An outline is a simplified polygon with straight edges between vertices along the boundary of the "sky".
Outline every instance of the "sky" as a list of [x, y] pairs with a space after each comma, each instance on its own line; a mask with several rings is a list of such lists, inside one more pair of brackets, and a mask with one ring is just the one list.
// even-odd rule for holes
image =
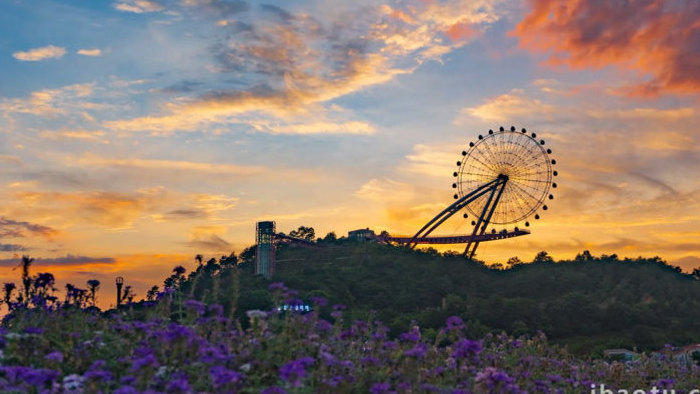
[[[319, 236], [367, 227], [397, 235], [411, 235], [452, 201], [452, 173], [461, 151], [492, 127], [525, 127], [547, 141], [559, 174], [550, 207], [531, 227], [531, 235], [480, 245], [476, 257], [493, 264], [515, 256], [526, 262], [543, 249], [556, 258], [569, 259], [586, 249], [595, 255], [658, 256], [687, 270], [700, 266], [700, 4], [693, 0], [520, 0], [287, 1], [215, 0], [19, 1], [0, 2], [0, 218], [0, 281], [18, 281], [17, 257], [27, 254], [35, 258], [34, 272], [54, 272], [60, 286], [96, 278], [103, 282], [101, 305], [110, 305], [114, 276], [123, 276], [141, 298], [152, 284], [160, 284], [174, 266], [195, 267], [194, 256], [217, 257], [253, 245], [256, 220], [275, 220], [280, 232], [311, 225]], [[467, 221], [454, 221], [440, 232], [452, 236], [470, 231]]]

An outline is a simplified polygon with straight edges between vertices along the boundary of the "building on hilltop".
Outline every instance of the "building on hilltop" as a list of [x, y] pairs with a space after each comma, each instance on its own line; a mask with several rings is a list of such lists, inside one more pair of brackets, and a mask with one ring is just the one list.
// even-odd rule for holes
[[376, 238], [375, 232], [368, 228], [364, 229], [360, 229], [351, 231], [348, 232], [348, 239], [356, 241], [363, 241], [372, 240]]
[[266, 279], [270, 279], [274, 273], [275, 267], [275, 256], [276, 252], [275, 243], [275, 221], [262, 221], [256, 223], [256, 254], [255, 275], [263, 275]]

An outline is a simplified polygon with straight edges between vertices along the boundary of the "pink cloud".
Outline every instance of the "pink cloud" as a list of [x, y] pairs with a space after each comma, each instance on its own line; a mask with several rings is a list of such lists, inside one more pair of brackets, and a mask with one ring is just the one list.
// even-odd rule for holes
[[641, 78], [639, 83], [626, 87], [623, 93], [633, 96], [653, 97], [665, 92], [682, 93], [700, 93], [700, 2], [676, 0], [599, 1], [593, 0], [528, 0], [532, 7], [530, 12], [518, 25], [512, 33], [520, 39], [520, 46], [530, 50], [549, 54], [548, 65], [565, 65], [573, 69], [598, 68], [613, 65], [626, 69], [638, 71]]

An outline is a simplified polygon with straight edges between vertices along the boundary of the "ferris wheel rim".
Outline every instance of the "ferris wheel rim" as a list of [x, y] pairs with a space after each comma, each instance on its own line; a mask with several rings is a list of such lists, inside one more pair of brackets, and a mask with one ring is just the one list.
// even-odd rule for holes
[[[502, 128], [496, 132], [491, 131], [485, 136], [479, 135], [478, 141], [470, 143], [469, 149], [462, 152], [462, 159], [458, 164], [459, 168], [455, 175], [458, 181], [452, 185], [459, 190], [455, 197], [466, 195], [478, 185], [506, 174], [509, 179], [505, 182], [503, 194], [505, 198], [499, 205], [495, 216], [490, 219], [489, 223], [502, 225], [515, 223], [525, 220], [534, 214], [538, 219], [537, 210], [541, 208], [546, 210], [545, 199], [554, 197], [549, 193], [553, 184], [553, 175], [557, 175], [551, 167], [556, 163], [550, 157], [551, 150], [544, 148], [545, 141], [536, 139], [536, 133], [528, 134], [524, 128], [518, 133], [513, 126], [508, 130]], [[473, 215], [478, 216], [481, 208], [487, 197], [485, 196], [464, 207]], [[500, 141], [499, 145], [491, 146], [493, 141]]]

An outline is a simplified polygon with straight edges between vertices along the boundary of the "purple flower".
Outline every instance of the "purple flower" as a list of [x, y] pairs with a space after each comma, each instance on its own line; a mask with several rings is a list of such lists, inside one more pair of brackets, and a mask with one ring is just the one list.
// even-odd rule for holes
[[175, 372], [171, 377], [171, 379], [167, 387], [167, 392], [182, 392], [186, 393], [191, 392], [191, 388], [189, 384], [187, 375], [182, 372]]
[[673, 388], [674, 380], [672, 379], [659, 379], [655, 384], [655, 386], [657, 386], [661, 388]]
[[492, 389], [495, 387], [502, 387], [508, 389], [514, 388], [513, 387], [514, 378], [509, 377], [506, 372], [497, 369], [493, 367], [488, 367], [481, 371], [476, 374], [475, 382], [485, 384], [488, 388]]
[[467, 339], [462, 339], [454, 344], [453, 356], [456, 358], [466, 358], [473, 355], [477, 355], [481, 353], [483, 348], [481, 341], [475, 341]]
[[401, 340], [409, 342], [417, 342], [420, 340], [421, 336], [420, 332], [417, 326], [413, 326], [410, 332], [403, 333], [399, 336]]
[[344, 380], [344, 377], [343, 376], [335, 375], [329, 379], [324, 379], [323, 382], [332, 387], [336, 387], [339, 384]]
[[310, 366], [315, 362], [314, 358], [310, 357], [303, 357], [296, 360], [291, 361], [280, 368], [280, 377], [285, 381], [291, 383], [294, 387], [298, 387], [302, 384], [302, 380], [306, 375], [306, 367]]
[[127, 386], [123, 386], [117, 389], [112, 393], [116, 394], [139, 394], [139, 391], [134, 388], [130, 386], [126, 385]]
[[465, 325], [462, 319], [458, 316], [451, 316], [446, 319], [446, 326], [447, 330], [459, 330], [464, 329]]
[[342, 317], [342, 312], [340, 311], [334, 311], [332, 312], [331, 313], [331, 317], [335, 318], [333, 319], [338, 319]]
[[186, 300], [184, 303], [185, 307], [190, 309], [194, 311], [200, 316], [204, 314], [206, 306], [205, 304], [199, 301], [189, 299], [191, 300]]
[[42, 328], [36, 327], [28, 327], [23, 331], [27, 334], [39, 334], [37, 335], [43, 334], [44, 330]]
[[379, 383], [375, 383], [370, 389], [370, 393], [373, 394], [378, 394], [387, 393], [389, 392], [391, 388], [391, 384], [389, 383], [385, 383], [381, 382]]
[[228, 358], [226, 354], [226, 349], [221, 347], [225, 346], [223, 345], [218, 346], [205, 345], [199, 348], [198, 353], [200, 360], [205, 363], [210, 363], [225, 362]]
[[345, 310], [348, 308], [345, 305], [341, 304], [336, 304], [332, 306], [333, 310]]
[[318, 331], [325, 332], [332, 330], [332, 324], [325, 320], [321, 319], [320, 318], [316, 324], [316, 327]]
[[219, 388], [228, 384], [233, 383], [237, 383], [242, 380], [242, 375], [234, 371], [228, 369], [222, 366], [215, 366], [210, 369], [210, 374], [215, 388]]
[[44, 357], [47, 360], [57, 362], [59, 363], [63, 361], [63, 355], [61, 352], [55, 351], [48, 354]]
[[131, 370], [132, 372], [136, 372], [144, 368], [149, 367], [154, 367], [158, 365], [158, 362], [153, 354], [150, 354], [134, 359], [132, 363]]
[[428, 346], [425, 344], [421, 343], [417, 343], [414, 347], [404, 352], [404, 355], [410, 357], [414, 357], [420, 359], [424, 357], [428, 350]]
[[104, 370], [106, 363], [104, 360], [96, 360], [83, 375], [87, 379], [92, 379], [100, 381], [109, 381], [113, 380], [113, 375], [109, 370]]
[[59, 372], [54, 370], [41, 368], [39, 369], [35, 369], [31, 367], [17, 366], [0, 366], [0, 371], [7, 381], [13, 384], [28, 384], [37, 387], [43, 387], [54, 382], [59, 378], [60, 374]]
[[321, 307], [322, 307], [327, 305], [327, 301], [325, 298], [321, 297], [310, 297], [310, 302], [316, 306]]

